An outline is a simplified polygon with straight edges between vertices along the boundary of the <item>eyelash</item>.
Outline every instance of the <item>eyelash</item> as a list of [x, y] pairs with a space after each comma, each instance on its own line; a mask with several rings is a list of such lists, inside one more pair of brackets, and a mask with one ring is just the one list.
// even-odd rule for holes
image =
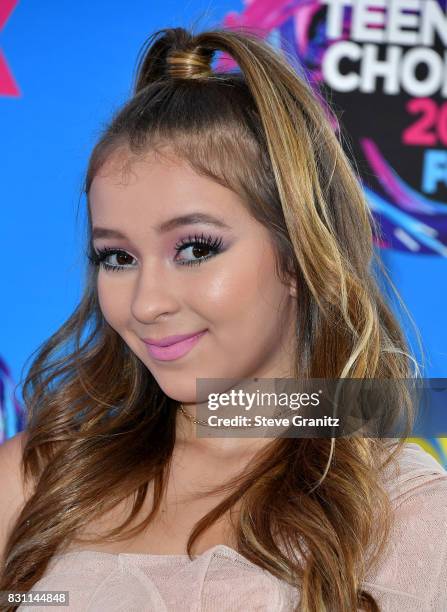
[[[221, 252], [222, 238], [214, 238], [211, 236], [205, 236], [202, 232], [201, 236], [195, 235], [182, 240], [175, 245], [175, 250], [177, 254], [186, 248], [193, 246], [206, 247], [213, 251], [212, 255], [205, 256], [200, 259], [180, 262], [180, 265], [199, 265], [205, 261], [213, 257]], [[114, 271], [120, 271], [133, 266], [121, 265], [111, 265], [105, 261], [107, 257], [114, 254], [127, 253], [124, 250], [107, 247], [93, 251], [87, 256], [90, 263], [96, 266], [100, 266], [107, 270]]]

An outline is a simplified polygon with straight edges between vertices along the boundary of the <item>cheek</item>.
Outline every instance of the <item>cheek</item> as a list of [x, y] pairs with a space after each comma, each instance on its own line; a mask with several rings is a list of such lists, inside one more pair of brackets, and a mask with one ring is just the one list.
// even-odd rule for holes
[[99, 306], [104, 317], [109, 324], [115, 329], [126, 322], [127, 317], [126, 312], [128, 312], [126, 293], [122, 284], [114, 283], [112, 278], [106, 278], [99, 272], [97, 286]]
[[253, 247], [245, 246], [225, 261], [225, 266], [210, 267], [206, 278], [202, 277], [190, 287], [198, 308], [202, 304], [202, 310], [207, 312], [207, 316], [211, 319], [227, 319], [245, 326], [248, 320], [251, 324], [257, 320], [267, 316], [271, 319], [272, 315], [277, 312], [280, 300], [283, 295], [283, 287], [276, 278], [275, 273], [273, 256], [267, 247], [260, 251], [258, 241]]
[[196, 283], [190, 285], [195, 304], [205, 312], [210, 319], [217, 318], [234, 318], [243, 319], [244, 310], [251, 307], [256, 298], [255, 293], [256, 289], [254, 279], [253, 268], [245, 264], [236, 265], [227, 261], [225, 266], [221, 268], [216, 266], [211, 270], [211, 265], [207, 275], [198, 279]]

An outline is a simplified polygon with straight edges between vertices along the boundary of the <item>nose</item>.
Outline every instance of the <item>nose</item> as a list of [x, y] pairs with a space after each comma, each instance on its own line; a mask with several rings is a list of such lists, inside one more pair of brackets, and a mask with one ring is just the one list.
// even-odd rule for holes
[[131, 310], [133, 316], [139, 321], [143, 323], [149, 323], [157, 319], [160, 315], [172, 313], [177, 311], [179, 304], [177, 297], [178, 295], [178, 283], [176, 290], [174, 276], [161, 261], [155, 259], [149, 263], [145, 263], [142, 267], [136, 283], [132, 299]]

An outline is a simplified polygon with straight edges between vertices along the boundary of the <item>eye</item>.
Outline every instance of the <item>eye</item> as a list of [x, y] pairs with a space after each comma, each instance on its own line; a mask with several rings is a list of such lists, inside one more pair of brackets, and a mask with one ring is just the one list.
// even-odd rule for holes
[[[221, 252], [222, 239], [202, 235], [200, 236], [188, 237], [187, 239], [183, 239], [175, 245], [176, 256], [175, 259], [180, 265], [199, 265], [205, 261], [213, 257]], [[127, 269], [131, 269], [136, 267], [129, 262], [135, 259], [124, 250], [113, 248], [105, 247], [96, 251], [93, 248], [91, 253], [87, 255], [88, 259], [92, 265], [99, 266], [111, 271], [119, 271]], [[177, 255], [187, 250], [190, 249], [190, 254], [197, 259], [179, 259]], [[114, 261], [110, 262], [110, 258], [114, 258]]]
[[199, 257], [199, 259], [188, 259], [184, 260], [176, 258], [180, 265], [199, 265], [205, 261], [213, 257], [221, 252], [222, 238], [214, 238], [210, 236], [205, 237], [202, 232], [201, 236], [194, 235], [194, 237], [188, 236], [188, 238], [183, 240], [176, 244], [175, 249], [178, 254], [191, 248], [190, 253], [193, 257]]
[[[119, 249], [114, 249], [106, 247], [93, 252], [87, 256], [90, 263], [96, 266], [100, 266], [107, 270], [117, 271], [133, 267], [128, 265], [129, 260], [135, 259], [124, 251]], [[116, 258], [116, 263], [111, 263], [107, 261], [111, 256]]]

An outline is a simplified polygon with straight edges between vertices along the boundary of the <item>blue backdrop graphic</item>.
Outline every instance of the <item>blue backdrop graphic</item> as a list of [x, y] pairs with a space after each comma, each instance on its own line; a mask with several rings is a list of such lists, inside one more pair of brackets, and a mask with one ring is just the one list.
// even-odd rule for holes
[[[76, 216], [87, 157], [102, 126], [130, 93], [137, 53], [150, 32], [166, 26], [205, 27], [243, 24], [261, 29], [272, 43], [279, 45], [280, 38], [313, 78], [316, 88], [329, 87], [322, 61], [331, 43], [326, 21], [331, 2], [267, 0], [252, 0], [249, 4], [233, 0], [192, 0], [184, 5], [177, 0], [123, 3], [115, 0], [46, 1], [39, 3], [22, 0], [0, 0], [0, 120], [1, 130], [0, 167], [2, 210], [3, 297], [2, 332], [0, 347], [0, 397], [5, 415], [0, 421], [0, 442], [22, 428], [19, 395], [15, 404], [11, 392], [20, 377], [26, 359], [67, 318], [79, 298], [83, 280], [84, 258], [82, 238], [84, 218]], [[371, 205], [386, 233], [378, 243], [384, 263], [420, 331], [427, 354], [425, 377], [447, 377], [447, 328], [445, 321], [447, 262], [443, 231], [446, 215], [447, 164], [438, 166], [439, 191], [432, 194], [417, 192], [407, 169], [424, 162], [414, 152], [423, 152], [414, 141], [411, 154], [400, 168], [398, 143], [392, 142], [388, 149], [376, 145], [374, 130], [362, 140], [350, 105], [359, 92], [340, 92], [332, 79], [330, 93], [340, 109], [345, 108], [344, 123], [353, 135], [354, 153], [368, 162], [367, 170], [387, 177], [379, 185], [368, 186]], [[382, 127], [402, 120], [397, 107], [376, 104], [363, 107], [362, 121]], [[338, 41], [365, 50], [350, 28], [352, 14], [345, 12]], [[445, 95], [438, 91], [431, 95], [404, 91], [405, 82], [397, 94], [424, 101], [445, 109]], [[445, 440], [425, 440], [426, 448], [447, 464]], [[429, 202], [437, 205], [436, 217], [420, 216]], [[447, 154], [444, 141], [432, 146], [440, 159]], [[413, 331], [403, 319], [410, 342], [418, 355]], [[447, 111], [440, 117], [441, 136], [447, 132]], [[382, 145], [386, 140], [377, 127], [377, 141]], [[379, 109], [387, 116], [364, 116]], [[438, 35], [433, 47], [447, 45]], [[445, 2], [440, 0], [439, 7], [445, 13]], [[429, 225], [434, 218], [438, 233]], [[385, 102], [401, 99], [389, 96]], [[415, 220], [421, 223], [413, 233]]]

